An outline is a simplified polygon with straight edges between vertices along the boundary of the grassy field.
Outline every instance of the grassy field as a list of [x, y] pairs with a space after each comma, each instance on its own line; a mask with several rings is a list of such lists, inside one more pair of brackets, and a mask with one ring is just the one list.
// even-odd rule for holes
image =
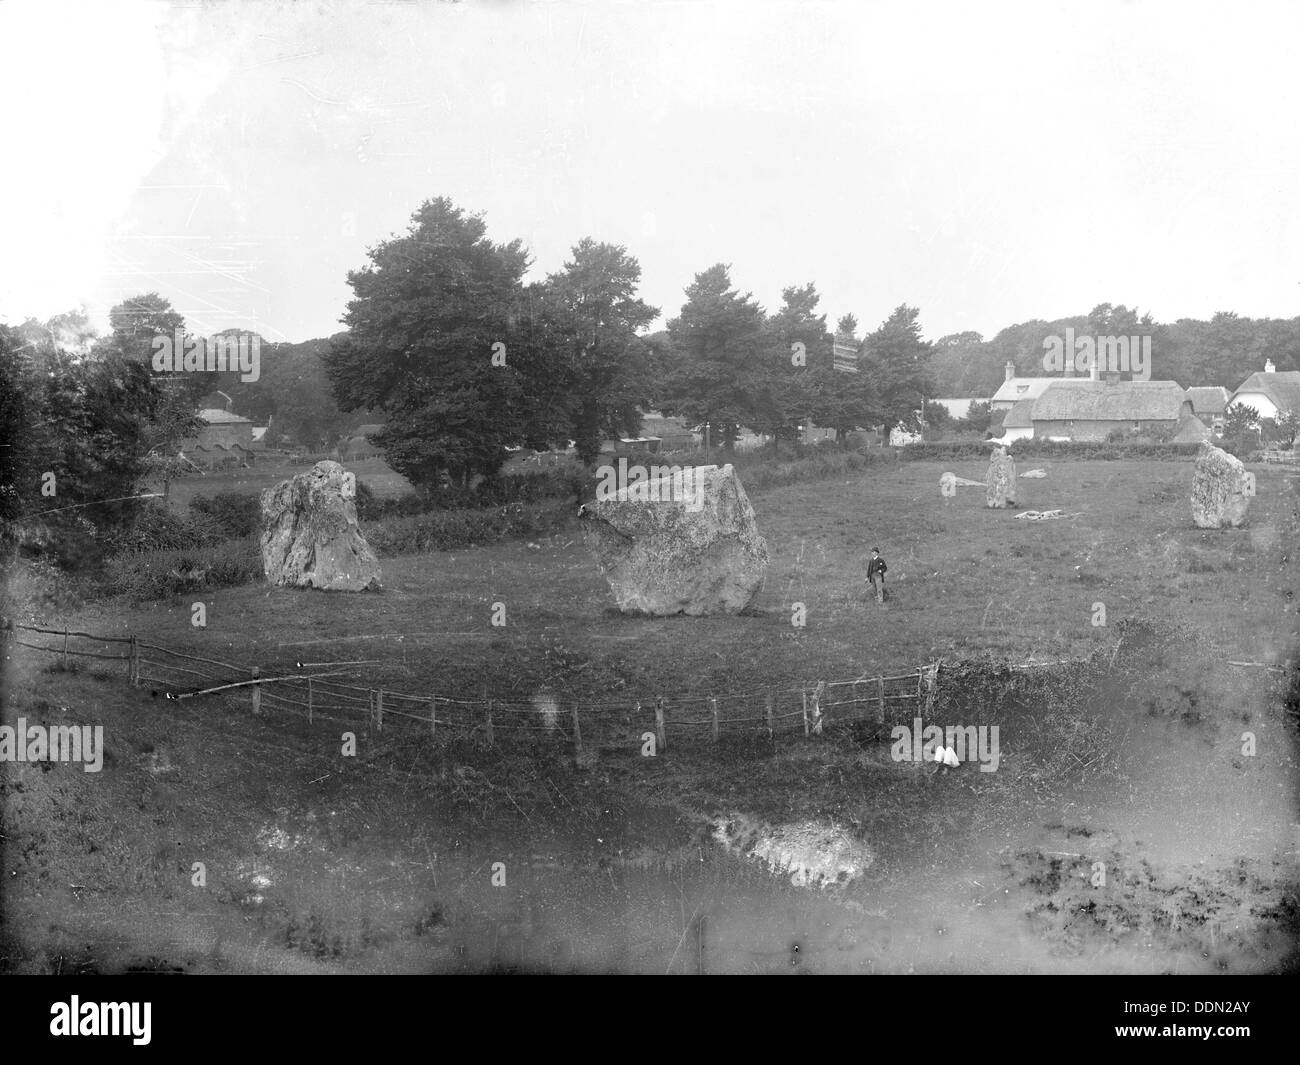
[[[984, 508], [982, 489], [963, 488], [950, 504], [937, 491], [943, 465], [915, 462], [861, 476], [752, 493], [773, 560], [761, 599], [741, 618], [650, 619], [619, 616], [577, 533], [468, 551], [384, 559], [384, 592], [351, 597], [246, 586], [206, 594], [208, 629], [190, 626], [190, 601], [93, 604], [72, 621], [92, 632], [114, 631], [274, 672], [308, 661], [379, 660], [353, 669], [355, 683], [458, 697], [524, 700], [544, 689], [562, 704], [744, 692], [944, 661], [936, 721], [1001, 722], [1004, 760], [996, 773], [893, 762], [878, 730], [833, 729], [823, 738], [677, 743], [655, 758], [642, 757], [634, 733], [584, 725], [584, 757], [545, 733], [533, 742], [419, 736], [356, 726], [358, 756], [340, 757], [341, 725], [247, 712], [247, 695], [173, 703], [123, 684], [117, 662], [61, 671], [54, 657], [12, 648], [5, 717], [105, 723], [111, 762], [102, 775], [26, 766], [5, 780], [8, 969], [476, 970], [789, 971], [792, 961], [817, 971], [1262, 971], [1292, 964], [1296, 925], [1293, 795], [1297, 777], [1284, 674], [1266, 668], [1293, 655], [1295, 492], [1285, 472], [1262, 468], [1249, 527], [1210, 533], [1192, 528], [1187, 498], [1192, 466], [1177, 462], [1045, 462], [1046, 478], [1021, 482], [1021, 508], [1065, 509], [1065, 519], [1034, 523]], [[796, 888], [708, 846], [707, 824], [717, 814], [835, 822], [870, 840], [877, 859], [864, 881], [835, 896]], [[888, 558], [893, 598], [880, 608], [861, 583], [872, 545]], [[1010, 675], [989, 660], [1085, 658], [1092, 664]], [[1102, 904], [1077, 885], [1096, 860], [1108, 863], [1114, 885]], [[1241, 757], [1243, 728], [1259, 736], [1258, 756]], [[193, 861], [205, 862], [207, 886], [192, 886]], [[505, 604], [505, 628], [490, 625], [494, 603]], [[952, 472], [978, 480], [982, 470], [956, 462]], [[805, 604], [807, 625], [790, 624], [795, 603]]]
[[[1262, 469], [1255, 519], [1248, 528], [1210, 532], [1192, 528], [1188, 503], [1191, 465], [1171, 462], [1048, 463], [1046, 479], [1021, 481], [1021, 509], [1065, 509], [1062, 520], [1035, 522], [985, 508], [982, 489], [962, 488], [951, 503], [940, 497], [938, 464], [912, 463], [849, 480], [822, 481], [755, 494], [752, 501], [773, 557], [765, 588], [745, 617], [645, 619], [619, 616], [577, 530], [544, 541], [384, 559], [384, 592], [354, 598], [244, 586], [208, 594], [209, 629], [199, 633], [188, 625], [188, 603], [100, 605], [83, 620], [87, 624], [273, 668], [294, 662], [305, 645], [319, 648], [319, 658], [382, 659], [367, 673], [373, 683], [407, 691], [488, 692], [502, 699], [548, 685], [561, 694], [599, 699], [614, 690], [644, 699], [690, 692], [723, 692], [909, 669], [933, 661], [989, 653], [1018, 659], [1080, 657], [1115, 644], [1117, 626], [1126, 617], [1157, 617], [1194, 628], [1212, 657], [1281, 657], [1290, 646], [1289, 633], [1260, 629], [1260, 616], [1282, 616], [1276, 571], [1257, 563], [1282, 547], [1274, 504], [1289, 475]], [[872, 546], [880, 546], [889, 564], [890, 601], [882, 608], [870, 599], [863, 577]], [[493, 603], [505, 604], [506, 626], [492, 627]], [[796, 603], [805, 607], [806, 625], [792, 625]], [[1106, 607], [1106, 626], [1094, 625], [1098, 602]], [[510, 667], [484, 671], [485, 655]], [[978, 468], [953, 470], [974, 480]]]

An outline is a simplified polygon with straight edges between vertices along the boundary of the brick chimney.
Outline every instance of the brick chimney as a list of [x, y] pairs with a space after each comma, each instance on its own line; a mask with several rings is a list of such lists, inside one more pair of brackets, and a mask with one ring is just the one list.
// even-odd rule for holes
[[1005, 376], [1004, 381], [1011, 381], [1015, 375], [1015, 365], [1013, 361], [1008, 360], [1005, 365]]

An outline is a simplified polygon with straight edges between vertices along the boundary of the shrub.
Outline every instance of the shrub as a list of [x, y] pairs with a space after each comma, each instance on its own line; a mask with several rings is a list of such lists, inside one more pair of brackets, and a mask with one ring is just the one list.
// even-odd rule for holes
[[196, 493], [189, 505], [191, 511], [212, 521], [220, 530], [222, 535], [229, 538], [242, 538], [259, 533], [261, 517], [260, 495], [254, 493], [220, 492], [210, 497]]
[[175, 550], [158, 550], [121, 554], [108, 561], [99, 590], [103, 595], [123, 595], [138, 600], [154, 600], [174, 595], [243, 584], [262, 579], [264, 573], [259, 546], [255, 538], [249, 537], [195, 549]]
[[1217, 444], [1225, 451], [1244, 461], [1250, 461], [1252, 455], [1259, 451], [1259, 438], [1254, 432], [1248, 431], [1232, 436], [1226, 436]]
[[162, 504], [150, 502], [140, 508], [134, 521], [111, 545], [115, 554], [129, 554], [153, 551], [179, 550], [200, 547], [219, 542], [224, 534], [222, 526], [209, 515], [201, 511], [192, 511], [189, 515], [179, 513]]

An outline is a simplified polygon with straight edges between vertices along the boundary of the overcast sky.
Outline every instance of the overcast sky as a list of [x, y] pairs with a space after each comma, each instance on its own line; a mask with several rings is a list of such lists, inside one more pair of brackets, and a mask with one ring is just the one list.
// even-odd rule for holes
[[643, 297], [673, 317], [694, 274], [719, 261], [731, 263], [733, 281], [774, 311], [783, 286], [815, 281], [830, 321], [851, 310], [868, 329], [903, 302], [918, 306], [927, 337], [1085, 312], [1100, 301], [1137, 305], [1165, 321], [1229, 310], [1256, 317], [1300, 315], [1300, 82], [1293, 53], [1300, 38], [1300, 4], [1070, 3], [661, 2], [399, 3], [64, 4], [0, 2], [0, 87], [5, 161], [0, 170], [0, 320], [46, 317], [84, 302], [103, 329], [112, 303], [141, 291], [161, 291], [199, 333], [239, 326], [291, 341], [335, 333], [350, 293], [345, 274], [365, 262], [367, 247], [403, 229], [420, 201], [441, 194], [484, 216], [494, 240], [525, 239], [538, 277], [558, 268], [581, 236], [625, 244], [643, 265]]

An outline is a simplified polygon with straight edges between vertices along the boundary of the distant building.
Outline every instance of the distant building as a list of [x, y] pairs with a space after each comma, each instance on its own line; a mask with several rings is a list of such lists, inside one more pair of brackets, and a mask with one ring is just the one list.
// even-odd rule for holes
[[658, 438], [660, 442], [660, 450], [667, 452], [689, 450], [699, 445], [702, 441], [702, 435], [691, 431], [681, 418], [664, 416], [657, 411], [648, 411], [643, 416], [641, 433], [646, 436]]
[[1191, 401], [1183, 388], [1173, 381], [1122, 381], [1117, 374], [1108, 374], [1105, 380], [1055, 381], [1033, 403], [1031, 416], [1034, 437], [1066, 438], [1076, 441], [1104, 441], [1109, 433], [1117, 429], [1140, 432], [1167, 429], [1180, 430], [1185, 417], [1193, 417]]
[[254, 461], [253, 446], [253, 425], [251, 420], [218, 408], [204, 408], [196, 413], [202, 424], [197, 436], [185, 439], [181, 443], [181, 452], [183, 456], [199, 466], [218, 468], [250, 464]]
[[1032, 414], [1036, 401], [1032, 399], [1026, 399], [1018, 402], [1006, 413], [1003, 419], [1000, 439], [1008, 444], [1021, 439], [1031, 438], [1036, 434]]
[[1218, 386], [1194, 386], [1187, 389], [1187, 393], [1192, 403], [1193, 413], [1200, 422], [1216, 431], [1223, 431], [1225, 410], [1230, 400], [1230, 395], [1226, 389]]
[[604, 440], [600, 448], [600, 453], [605, 454], [626, 453], [642, 453], [651, 454], [660, 452], [662, 441], [657, 437], [643, 437], [610, 439]]
[[1255, 409], [1261, 418], [1274, 419], [1282, 412], [1289, 410], [1300, 413], [1300, 372], [1276, 372], [1274, 364], [1268, 359], [1263, 371], [1252, 374], [1234, 393], [1228, 403], [1229, 407], [1240, 404]]
[[1003, 383], [989, 400], [991, 412], [1008, 411], [1017, 403], [1026, 400], [1035, 400], [1045, 392], [1049, 386], [1062, 382], [1084, 381], [1088, 379], [1059, 376], [1045, 377], [1015, 377], [1015, 364], [1009, 361], [1005, 365], [1005, 377]]
[[890, 430], [889, 437], [889, 446], [894, 447], [903, 447], [924, 442], [922, 434], [911, 432], [900, 425]]

